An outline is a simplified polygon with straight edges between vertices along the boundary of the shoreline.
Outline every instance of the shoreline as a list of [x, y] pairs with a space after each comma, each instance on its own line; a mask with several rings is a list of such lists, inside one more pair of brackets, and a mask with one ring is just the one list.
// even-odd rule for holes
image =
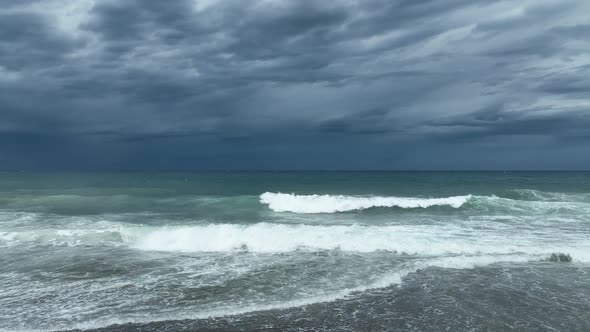
[[[590, 271], [590, 265], [547, 262], [526, 263], [495, 264], [488, 266], [462, 270], [431, 267], [409, 274], [401, 285], [366, 291], [346, 298], [330, 302], [315, 303], [298, 307], [249, 312], [243, 314], [201, 319], [169, 320], [146, 323], [130, 323], [86, 330], [67, 330], [72, 331], [102, 332], [113, 331], [123, 332], [140, 331], [359, 331], [425, 331], [448, 330], [456, 331], [467, 330], [546, 330], [550, 329], [574, 331], [582, 331], [590, 325], [590, 303], [585, 299], [590, 298], [590, 282], [584, 280], [584, 275]], [[538, 289], [534, 286], [542, 281], [548, 286]]]

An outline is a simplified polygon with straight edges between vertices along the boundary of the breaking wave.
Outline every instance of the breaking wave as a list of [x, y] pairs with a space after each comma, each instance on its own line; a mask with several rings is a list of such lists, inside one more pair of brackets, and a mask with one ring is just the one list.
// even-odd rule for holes
[[540, 260], [555, 252], [568, 252], [575, 260], [590, 261], [590, 255], [587, 250], [590, 243], [585, 237], [571, 237], [566, 247], [561, 243], [553, 243], [547, 238], [550, 234], [540, 234], [534, 236], [525, 232], [505, 234], [501, 229], [483, 232], [479, 230], [449, 225], [397, 225], [385, 226], [337, 225], [329, 226], [259, 223], [250, 225], [222, 224], [213, 224], [194, 226], [155, 227], [151, 226], [115, 226], [111, 229], [34, 230], [23, 232], [0, 232], [0, 245], [11, 246], [22, 244], [29, 244], [57, 246], [82, 246], [103, 245], [124, 246], [144, 251], [226, 253], [235, 252], [280, 253], [299, 251], [313, 251], [336, 250], [363, 253], [383, 251], [406, 255], [415, 255], [432, 257], [462, 255], [510, 255], [517, 254], [538, 256]]
[[387, 251], [405, 255], [435, 256], [458, 255], [508, 255], [512, 254], [535, 255], [542, 259], [554, 252], [566, 251], [581, 260], [590, 260], [586, 248], [590, 243], [582, 239], [573, 239], [567, 249], [561, 244], [548, 242], [544, 233], [537, 238], [526, 234], [501, 234], [497, 232], [486, 232], [454, 226], [415, 225], [379, 226], [323, 226], [258, 223], [253, 225], [214, 224], [202, 226], [162, 228], [145, 233], [122, 236], [136, 249], [155, 251], [200, 252], [220, 252], [243, 251], [266, 253], [276, 253], [298, 251], [338, 250], [352, 252], [366, 252]]
[[449, 206], [455, 208], [459, 208], [471, 198], [471, 195], [461, 196], [455, 196], [443, 198], [424, 198], [402, 197], [383, 197], [377, 196], [369, 197], [365, 197], [338, 195], [302, 195], [266, 192], [260, 196], [260, 203], [268, 205], [271, 210], [278, 212], [311, 213], [331, 213], [361, 210], [378, 207], [419, 208], [426, 208], [434, 206]]
[[389, 208], [412, 209], [436, 207], [464, 208], [476, 213], [512, 213], [520, 215], [544, 214], [581, 213], [590, 213], [590, 202], [584, 201], [585, 194], [573, 194], [547, 193], [530, 190], [514, 190], [499, 195], [482, 196], [472, 195], [454, 196], [438, 198], [399, 197], [331, 195], [303, 195], [267, 192], [259, 196], [259, 202], [267, 206], [275, 212], [288, 212], [300, 214], [331, 213], [358, 211], [374, 208]]

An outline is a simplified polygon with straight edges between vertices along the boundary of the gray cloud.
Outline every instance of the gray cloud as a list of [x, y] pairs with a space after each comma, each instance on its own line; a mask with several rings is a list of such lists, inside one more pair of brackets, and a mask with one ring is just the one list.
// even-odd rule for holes
[[[95, 0], [53, 1], [8, 1], [0, 11], [0, 161], [8, 168], [420, 168], [485, 168], [486, 164], [493, 168], [587, 168], [590, 124], [590, 46], [585, 37], [590, 32], [586, 14], [590, 7], [585, 1], [369, 1], [194, 1]], [[547, 155], [557, 155], [567, 160], [556, 165]], [[472, 155], [474, 162], [456, 157], [461, 153]], [[449, 152], [431, 159], [434, 151]], [[496, 156], [492, 165], [488, 155]]]
[[58, 66], [62, 64], [66, 55], [77, 47], [81, 47], [80, 43], [52, 31], [50, 27], [50, 22], [48, 18], [38, 14], [28, 13], [27, 12], [10, 14], [0, 13], [0, 62], [5, 69], [18, 71], [23, 68], [35, 68], [42, 69], [51, 66]]

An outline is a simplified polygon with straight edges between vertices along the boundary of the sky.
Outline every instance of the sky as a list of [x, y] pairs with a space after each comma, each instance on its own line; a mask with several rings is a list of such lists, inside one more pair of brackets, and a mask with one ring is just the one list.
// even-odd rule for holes
[[166, 170], [299, 169], [382, 170], [590, 169], [590, 0], [524, 0], [502, 1], [480, 0], [337, 0], [333, 1], [239, 0], [183, 0], [167, 1], [131, 0], [0, 0], [0, 169], [37, 170]]

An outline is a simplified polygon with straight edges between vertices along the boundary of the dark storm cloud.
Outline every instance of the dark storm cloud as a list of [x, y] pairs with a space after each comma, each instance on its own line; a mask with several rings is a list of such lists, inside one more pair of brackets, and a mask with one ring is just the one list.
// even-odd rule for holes
[[29, 13], [20, 13], [6, 14], [0, 12], [0, 63], [5, 68], [17, 71], [24, 67], [32, 67], [45, 68], [49, 66], [61, 65], [65, 55], [81, 45], [74, 40], [72, 40], [52, 31], [50, 27], [50, 20], [42, 15]]
[[382, 134], [394, 131], [396, 129], [395, 126], [387, 122], [386, 117], [389, 110], [376, 108], [351, 114], [343, 117], [324, 121], [319, 124], [319, 130], [330, 133], [347, 134]]
[[[563, 138], [570, 136], [590, 136], [590, 118], [585, 109], [573, 110], [566, 112], [544, 113], [542, 108], [536, 109], [529, 112], [515, 112], [508, 110], [502, 105], [495, 105], [464, 116], [431, 122], [427, 125], [432, 127], [449, 128], [444, 133], [447, 139], [454, 139], [458, 138], [469, 139], [483, 138], [489, 136], [547, 135], [551, 136], [557, 133]], [[453, 129], [460, 128], [460, 130]]]
[[540, 83], [537, 89], [541, 92], [545, 92], [553, 94], [563, 95], [572, 94], [579, 94], [583, 98], [590, 90], [590, 82], [587, 78], [590, 73], [590, 67], [583, 68], [578, 68], [577, 73], [573, 74], [558, 75], [555, 77], [547, 77], [544, 81]]
[[[29, 167], [182, 168], [313, 168], [314, 162], [321, 168], [422, 168], [424, 162], [436, 167], [484, 167], [475, 162], [465, 163], [452, 154], [462, 152], [477, 158], [492, 153], [505, 163], [497, 162], [491, 167], [553, 167], [545, 156], [556, 152], [565, 139], [576, 156], [587, 153], [590, 119], [590, 45], [585, 37], [590, 30], [586, 14], [590, 8], [586, 1], [330, 1], [206, 1], [87, 0], [81, 1], [6, 1], [0, 9], [0, 160], [8, 167]], [[449, 160], [431, 159], [432, 151], [448, 151]], [[571, 168], [582, 167], [590, 160], [572, 156]], [[520, 149], [530, 163], [515, 165], [521, 160], [512, 149]]]

